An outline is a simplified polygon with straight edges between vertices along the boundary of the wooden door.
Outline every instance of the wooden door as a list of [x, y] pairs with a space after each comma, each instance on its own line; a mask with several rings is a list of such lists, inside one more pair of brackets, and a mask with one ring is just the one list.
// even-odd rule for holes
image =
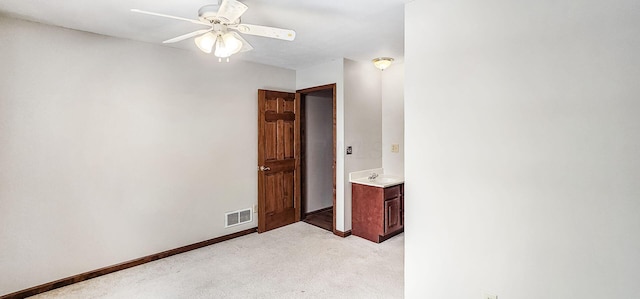
[[299, 144], [300, 126], [298, 117], [300, 98], [293, 93], [264, 90], [259, 90], [258, 95], [258, 226], [259, 233], [300, 221], [300, 148]]

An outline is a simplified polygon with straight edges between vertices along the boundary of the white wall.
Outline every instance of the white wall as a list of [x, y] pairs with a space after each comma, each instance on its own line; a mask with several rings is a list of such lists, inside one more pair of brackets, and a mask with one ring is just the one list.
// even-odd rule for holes
[[236, 62], [218, 64], [214, 58], [200, 53], [117, 39], [0, 17], [0, 172], [0, 295], [72, 275], [253, 227], [256, 222], [224, 230], [224, 212], [251, 207], [257, 200], [257, 125], [257, 88], [264, 88], [294, 91], [296, 72], [262, 65]]
[[[404, 176], [404, 63], [395, 63], [381, 73], [382, 120], [382, 163], [385, 173]], [[399, 144], [399, 152], [395, 153], [391, 152], [392, 144]]]
[[305, 155], [306, 175], [305, 177], [306, 193], [303, 198], [305, 202], [305, 212], [310, 212], [333, 206], [333, 94], [330, 90], [328, 93], [318, 92], [307, 95], [305, 99], [305, 127], [306, 148]]
[[358, 62], [345, 59], [344, 66], [345, 129], [345, 146], [353, 146], [353, 154], [345, 156], [345, 189], [345, 231], [351, 230], [351, 186], [348, 180], [348, 174], [351, 172], [382, 167], [382, 121], [381, 72], [370, 63]]
[[341, 97], [343, 88], [342, 83], [344, 79], [344, 59], [335, 59], [333, 60], [319, 63], [296, 71], [296, 88], [297, 90], [319, 86], [336, 83], [337, 95]]
[[637, 0], [577, 1], [562, 0], [522, 1], [494, 0], [486, 1], [454, 0], [450, 1], [415, 1], [406, 5], [405, 101], [406, 161], [406, 294], [408, 298], [480, 298], [483, 290], [497, 294], [499, 298], [640, 298], [640, 165], [640, 83], [640, 11]]

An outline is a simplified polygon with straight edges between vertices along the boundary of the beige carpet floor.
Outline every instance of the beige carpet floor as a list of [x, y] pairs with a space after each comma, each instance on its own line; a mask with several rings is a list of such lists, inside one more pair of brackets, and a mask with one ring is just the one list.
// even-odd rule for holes
[[341, 238], [327, 231], [305, 223], [300, 222], [262, 234], [256, 233], [96, 278], [38, 295], [30, 298], [327, 298], [403, 298], [404, 233], [378, 244], [353, 236]]

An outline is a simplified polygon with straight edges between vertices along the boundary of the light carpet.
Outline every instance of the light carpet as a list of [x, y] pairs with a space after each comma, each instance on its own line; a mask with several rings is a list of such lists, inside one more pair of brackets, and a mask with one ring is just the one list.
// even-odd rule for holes
[[261, 234], [255, 233], [96, 278], [37, 295], [31, 298], [324, 298], [403, 298], [404, 233], [379, 244], [354, 236], [342, 238], [324, 230], [302, 222], [297, 223]]

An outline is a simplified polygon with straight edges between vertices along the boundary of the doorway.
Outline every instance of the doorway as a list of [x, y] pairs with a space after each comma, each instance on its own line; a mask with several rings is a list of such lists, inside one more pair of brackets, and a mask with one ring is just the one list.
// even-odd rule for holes
[[313, 225], [335, 233], [336, 170], [336, 83], [297, 91], [300, 97], [300, 134], [301, 154], [300, 158], [301, 168], [301, 220]]

